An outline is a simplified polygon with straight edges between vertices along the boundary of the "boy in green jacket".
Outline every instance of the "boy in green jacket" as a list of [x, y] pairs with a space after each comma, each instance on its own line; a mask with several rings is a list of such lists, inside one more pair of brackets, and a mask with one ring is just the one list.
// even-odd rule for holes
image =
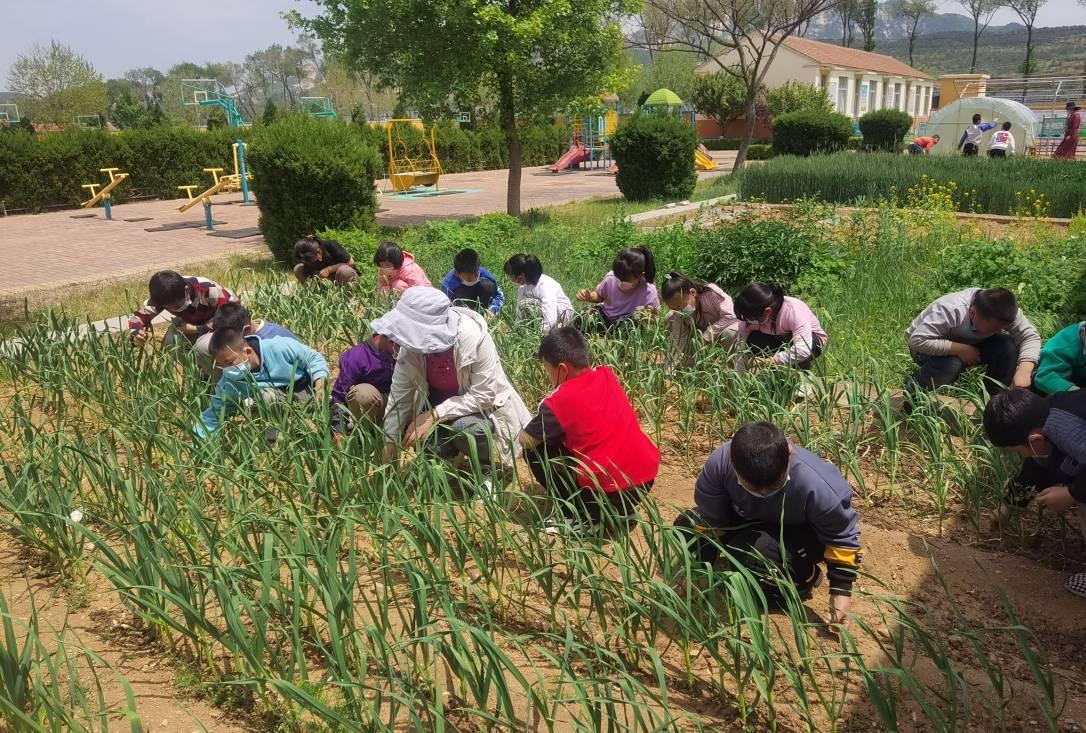
[[1081, 388], [1086, 386], [1086, 320], [1066, 327], [1055, 334], [1041, 349], [1038, 367], [1034, 377], [1034, 389], [1046, 395], [1053, 395]]

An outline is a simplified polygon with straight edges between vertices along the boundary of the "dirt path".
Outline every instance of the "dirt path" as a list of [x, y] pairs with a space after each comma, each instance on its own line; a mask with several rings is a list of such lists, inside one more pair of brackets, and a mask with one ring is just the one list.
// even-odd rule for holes
[[[69, 599], [55, 583], [54, 577], [40, 575], [28, 565], [10, 540], [6, 538], [0, 540], [0, 584], [15, 620], [27, 620], [30, 615], [32, 602], [37, 607], [40, 631], [48, 648], [56, 649], [58, 633], [67, 626], [66, 643], [70, 646], [81, 646], [95, 653], [128, 681], [134, 694], [138, 714], [144, 729], [156, 733], [242, 733], [245, 729], [228, 722], [224, 713], [202, 700], [184, 697], [175, 685], [175, 671], [163, 656], [133, 640], [117, 619], [126, 617], [116, 596], [111, 593], [90, 593], [84, 608], [70, 609]], [[107, 703], [113, 711], [123, 709], [126, 697], [123, 687], [108, 670], [100, 669], [98, 673]], [[109, 726], [111, 730], [128, 730], [128, 723], [116, 715]], [[87, 672], [84, 684], [93, 684]], [[22, 630], [16, 622], [17, 633], [21, 636]]]

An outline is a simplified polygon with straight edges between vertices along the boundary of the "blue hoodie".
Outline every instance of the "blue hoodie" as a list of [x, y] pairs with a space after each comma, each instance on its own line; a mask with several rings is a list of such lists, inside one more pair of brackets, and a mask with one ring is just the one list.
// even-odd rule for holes
[[[494, 283], [496, 292], [487, 309], [494, 315], [498, 315], [497, 314], [504, 303], [504, 294], [494, 275], [484, 267], [480, 267], [480, 279], [484, 279]], [[455, 290], [463, 284], [461, 279], [457, 274], [455, 270], [450, 270], [445, 276], [441, 284], [440, 288], [443, 293], [451, 299]]]
[[295, 339], [278, 337], [265, 340], [257, 336], [247, 336], [246, 340], [259, 354], [261, 362], [260, 367], [237, 378], [224, 373], [218, 382], [209, 407], [202, 413], [199, 421], [194, 427], [195, 434], [202, 439], [208, 437], [221, 427], [223, 417], [228, 418], [235, 414], [246, 398], [254, 395], [265, 389], [289, 390], [293, 385], [297, 391], [300, 383], [308, 386], [320, 379], [327, 379], [329, 375], [327, 362], [321, 354]]

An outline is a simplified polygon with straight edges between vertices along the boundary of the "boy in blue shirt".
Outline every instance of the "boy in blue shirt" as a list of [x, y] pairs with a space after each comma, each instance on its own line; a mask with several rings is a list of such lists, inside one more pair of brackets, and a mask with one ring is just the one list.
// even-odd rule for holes
[[481, 260], [478, 252], [472, 249], [463, 249], [454, 257], [453, 268], [445, 276], [441, 284], [441, 291], [456, 305], [475, 308], [482, 311], [489, 317], [497, 315], [504, 302], [504, 295], [493, 274], [481, 265]]
[[216, 329], [211, 339], [210, 352], [222, 374], [208, 408], [203, 411], [194, 431], [199, 438], [207, 438], [221, 427], [223, 417], [229, 418], [256, 399], [274, 403], [290, 395], [299, 400], [312, 399], [315, 394], [322, 394], [329, 375], [328, 364], [321, 354], [293, 338], [278, 338], [262, 339], [257, 336], [246, 336], [234, 329]]

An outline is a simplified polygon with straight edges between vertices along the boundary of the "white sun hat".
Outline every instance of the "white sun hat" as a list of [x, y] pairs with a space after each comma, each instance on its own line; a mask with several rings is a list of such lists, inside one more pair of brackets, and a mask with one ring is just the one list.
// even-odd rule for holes
[[406, 290], [392, 310], [371, 323], [373, 332], [389, 338], [401, 347], [410, 351], [425, 354], [441, 353], [453, 347], [458, 333], [459, 315], [452, 309], [450, 300], [443, 292], [431, 287], [416, 286]]

